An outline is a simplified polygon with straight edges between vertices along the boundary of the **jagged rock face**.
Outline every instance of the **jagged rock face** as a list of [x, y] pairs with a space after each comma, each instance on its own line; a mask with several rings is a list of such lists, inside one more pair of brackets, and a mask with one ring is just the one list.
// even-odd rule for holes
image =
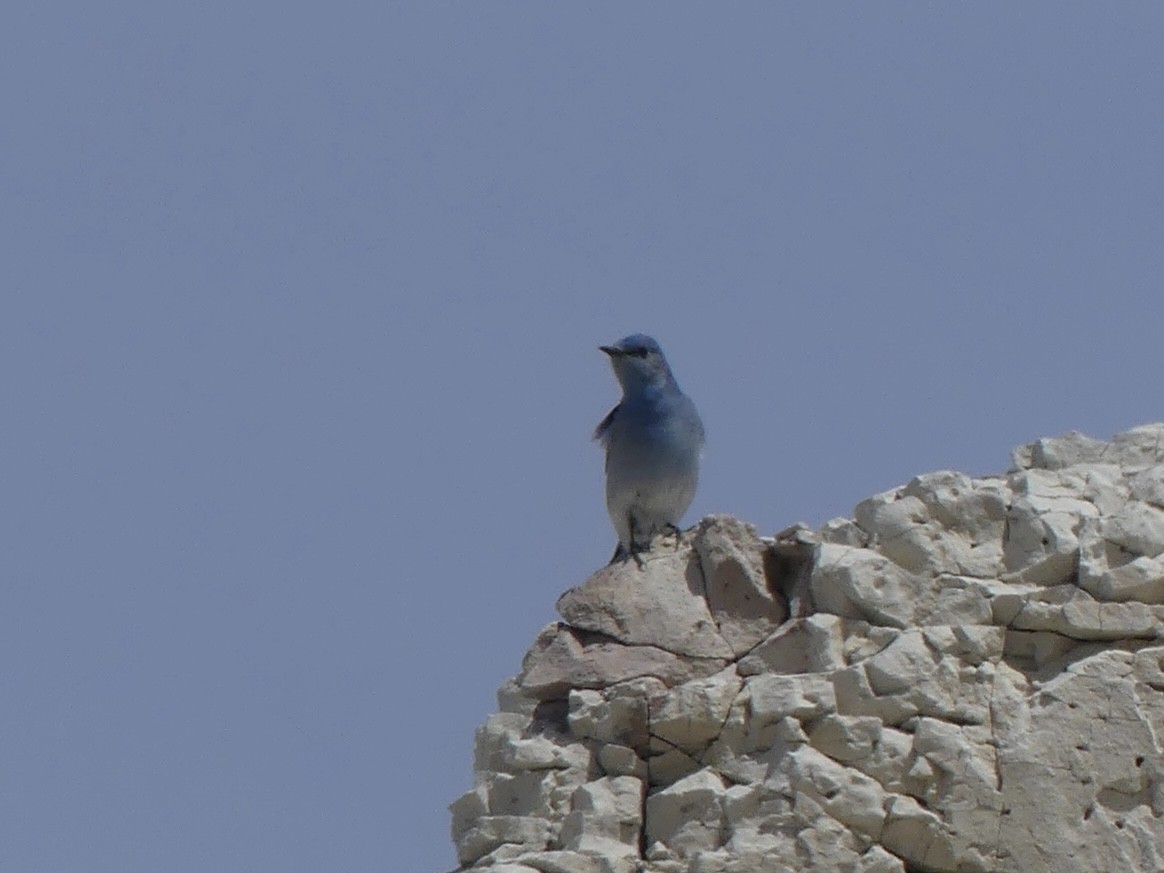
[[632, 562], [604, 569], [559, 600], [561, 618], [535, 639], [518, 675], [499, 691], [500, 709], [477, 732], [474, 788], [452, 805], [454, 839], [462, 866], [504, 873], [727, 873], [949, 871], [1161, 871], [1164, 859], [1164, 424], [1137, 428], [1107, 443], [1075, 435], [1021, 447], [1005, 477], [974, 479], [951, 471], [930, 474], [859, 504], [853, 517], [763, 540], [748, 526], [727, 517], [707, 518], [677, 546], [661, 540], [640, 569]]

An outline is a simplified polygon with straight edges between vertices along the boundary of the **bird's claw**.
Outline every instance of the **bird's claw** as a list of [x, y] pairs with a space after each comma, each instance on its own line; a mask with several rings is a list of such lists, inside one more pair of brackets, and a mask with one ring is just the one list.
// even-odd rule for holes
[[620, 542], [617, 546], [607, 566], [633, 559], [637, 566], [641, 569], [645, 566], [645, 562], [641, 555], [643, 548], [633, 544], [629, 550]]

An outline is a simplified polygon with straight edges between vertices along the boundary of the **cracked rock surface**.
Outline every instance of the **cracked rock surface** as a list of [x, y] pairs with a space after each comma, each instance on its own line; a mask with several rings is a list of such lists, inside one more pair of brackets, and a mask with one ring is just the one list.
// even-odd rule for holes
[[1019, 447], [1007, 475], [977, 479], [956, 472], [933, 472], [859, 504], [852, 519], [834, 519], [815, 532], [800, 525], [768, 539], [729, 516], [708, 517], [679, 541], [661, 540], [639, 568], [633, 561], [604, 568], [557, 601], [562, 619], [541, 631], [518, 673], [498, 691], [500, 709], [476, 733], [474, 788], [451, 805], [453, 837], [462, 868], [511, 873], [781, 873], [788, 871], [877, 872], [1164, 871], [1164, 423], [1137, 428], [1105, 442], [1074, 434]]

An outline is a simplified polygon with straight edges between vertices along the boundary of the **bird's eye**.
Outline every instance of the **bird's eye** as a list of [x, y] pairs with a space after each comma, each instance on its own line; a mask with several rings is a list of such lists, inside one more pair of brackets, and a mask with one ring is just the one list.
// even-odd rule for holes
[[628, 350], [628, 354], [640, 358], [645, 358], [648, 353], [648, 349], [645, 347], [636, 347]]

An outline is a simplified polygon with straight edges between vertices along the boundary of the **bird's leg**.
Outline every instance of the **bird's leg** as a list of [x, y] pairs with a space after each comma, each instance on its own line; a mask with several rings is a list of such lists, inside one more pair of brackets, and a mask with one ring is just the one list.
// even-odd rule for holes
[[680, 547], [682, 538], [682, 530], [672, 523], [666, 523], [663, 528], [674, 535], [676, 540], [675, 550], [678, 551]]
[[640, 554], [641, 549], [635, 538], [635, 519], [632, 511], [628, 511], [627, 515], [628, 525], [628, 530], [630, 543], [628, 549], [629, 556], [634, 559], [640, 569], [644, 567], [644, 562]]

